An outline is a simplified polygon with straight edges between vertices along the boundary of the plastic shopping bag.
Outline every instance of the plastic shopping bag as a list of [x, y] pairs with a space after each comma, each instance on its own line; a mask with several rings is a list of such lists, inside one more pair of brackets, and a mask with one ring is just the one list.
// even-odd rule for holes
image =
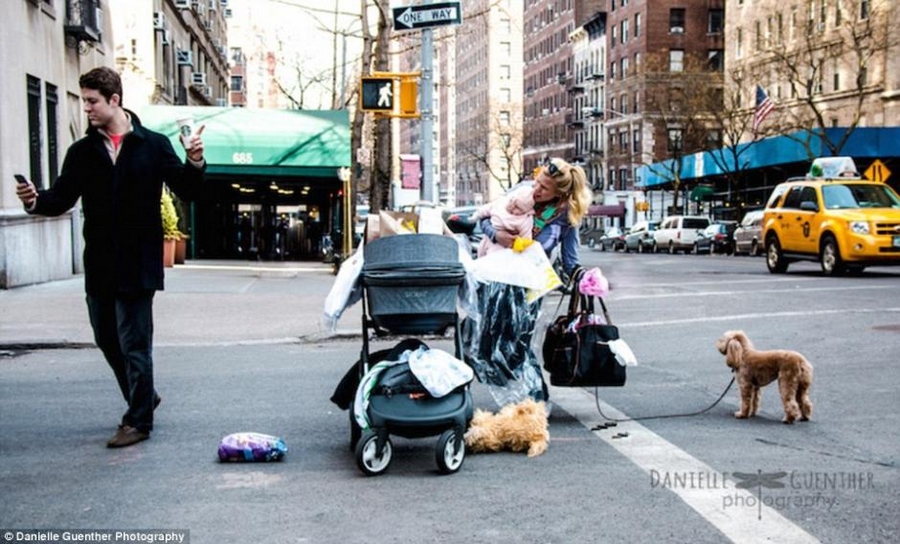
[[337, 323], [344, 310], [359, 301], [362, 297], [362, 287], [359, 281], [364, 262], [363, 250], [364, 244], [361, 242], [356, 252], [348, 259], [342, 263], [334, 283], [325, 300], [323, 319], [323, 323], [327, 330], [334, 332]]

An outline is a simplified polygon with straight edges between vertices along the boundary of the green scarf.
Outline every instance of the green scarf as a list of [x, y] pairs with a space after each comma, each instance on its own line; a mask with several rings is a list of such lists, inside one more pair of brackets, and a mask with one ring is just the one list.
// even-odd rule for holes
[[542, 207], [536, 206], [533, 221], [533, 239], [544, 229], [546, 225], [552, 222], [558, 216], [562, 209], [558, 206], [558, 202], [554, 202]]

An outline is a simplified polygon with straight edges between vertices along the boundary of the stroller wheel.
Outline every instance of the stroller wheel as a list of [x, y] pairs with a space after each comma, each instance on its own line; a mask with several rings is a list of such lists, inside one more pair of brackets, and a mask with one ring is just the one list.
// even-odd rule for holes
[[436, 451], [436, 463], [441, 473], [446, 474], [452, 474], [458, 471], [463, 463], [465, 455], [465, 447], [463, 441], [462, 436], [457, 429], [448, 429], [441, 434], [437, 442]]
[[379, 474], [387, 469], [390, 463], [392, 455], [392, 445], [390, 439], [385, 436], [384, 444], [380, 457], [378, 454], [378, 434], [372, 430], [368, 430], [363, 433], [355, 449], [357, 463], [361, 471], [368, 476], [371, 476]]

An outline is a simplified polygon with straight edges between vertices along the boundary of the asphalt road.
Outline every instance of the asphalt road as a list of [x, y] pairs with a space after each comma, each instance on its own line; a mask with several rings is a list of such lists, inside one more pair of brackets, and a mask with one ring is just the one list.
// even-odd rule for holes
[[[813, 265], [795, 264], [787, 275], [770, 276], [761, 257], [614, 254], [585, 251], [585, 265], [599, 265], [612, 283], [609, 312], [639, 359], [623, 389], [600, 389], [598, 401], [606, 416], [624, 418], [696, 412], [714, 403], [732, 377], [713, 343], [727, 329], [744, 329], [759, 348], [789, 348], [803, 352], [815, 366], [812, 421], [786, 426], [774, 384], [763, 391], [761, 415], [751, 420], [734, 420], [739, 398], [733, 387], [717, 406], [697, 416], [649, 419], [591, 432], [600, 421], [593, 390], [551, 388], [550, 449], [533, 460], [521, 454], [469, 454], [457, 475], [441, 476], [435, 471], [433, 439], [395, 439], [395, 456], [386, 474], [368, 479], [360, 473], [350, 452], [347, 416], [327, 400], [340, 377], [359, 354], [359, 338], [286, 337], [278, 330], [248, 343], [203, 341], [189, 334], [156, 347], [157, 387], [164, 396], [152, 440], [122, 451], [104, 448], [124, 407], [106, 366], [95, 349], [38, 350], [0, 358], [0, 539], [4, 529], [186, 529], [193, 542], [386, 542], [409, 541], [517, 543], [620, 542], [896, 542], [900, 540], [897, 418], [900, 410], [896, 348], [900, 331], [900, 269], [871, 269], [859, 278], [822, 278]], [[282, 463], [219, 464], [215, 450], [224, 434], [254, 430], [283, 437], [291, 449]], [[253, 289], [262, 298], [287, 292], [304, 307], [283, 309], [285, 321], [297, 312], [318, 312], [330, 281], [325, 275], [311, 279], [257, 275]], [[213, 290], [214, 283], [191, 272], [170, 275], [168, 292], [190, 297]], [[203, 306], [169, 307], [163, 298], [160, 306], [175, 320], [202, 325]], [[476, 406], [496, 410], [484, 385], [473, 385]], [[558, 301], [553, 295], [544, 303], [545, 317]], [[432, 346], [452, 349], [446, 340], [431, 340]], [[353, 329], [355, 320], [349, 313], [342, 327]], [[227, 322], [229, 315], [210, 315], [209, 320]]]

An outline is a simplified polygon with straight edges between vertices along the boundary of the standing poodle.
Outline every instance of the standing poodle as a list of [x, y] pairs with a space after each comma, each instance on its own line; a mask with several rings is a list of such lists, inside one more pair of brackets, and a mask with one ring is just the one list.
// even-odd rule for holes
[[728, 331], [716, 341], [717, 349], [726, 356], [726, 364], [735, 372], [741, 395], [741, 406], [739, 411], [735, 413], [735, 418], [746, 418], [756, 415], [759, 407], [760, 389], [777, 379], [785, 413], [783, 423], [791, 425], [798, 417], [802, 421], [808, 421], [812, 412], [812, 405], [808, 393], [812, 380], [813, 368], [803, 355], [794, 351], [784, 350], [756, 351], [744, 331]]

